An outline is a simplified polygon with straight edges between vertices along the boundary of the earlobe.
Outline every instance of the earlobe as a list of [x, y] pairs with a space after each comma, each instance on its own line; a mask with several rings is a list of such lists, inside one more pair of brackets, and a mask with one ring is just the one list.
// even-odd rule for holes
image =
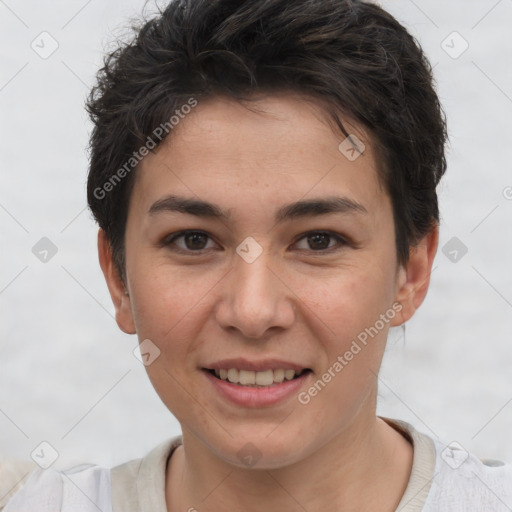
[[107, 284], [108, 289], [115, 308], [116, 316], [116, 321], [120, 329], [127, 334], [135, 334], [136, 332], [131, 309], [130, 297], [114, 263], [112, 253], [112, 249], [104, 231], [101, 228], [98, 233], [98, 253], [100, 265]]
[[392, 323], [393, 326], [398, 326], [408, 321], [423, 302], [428, 291], [434, 258], [438, 247], [439, 229], [437, 225], [432, 230], [419, 241], [418, 244], [410, 248], [410, 256], [407, 264], [399, 269], [397, 281], [397, 290], [396, 301], [400, 303], [402, 307]]

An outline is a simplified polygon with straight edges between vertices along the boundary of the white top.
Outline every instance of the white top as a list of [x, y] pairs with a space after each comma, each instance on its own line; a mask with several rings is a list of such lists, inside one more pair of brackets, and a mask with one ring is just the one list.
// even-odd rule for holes
[[[82, 465], [67, 471], [43, 470], [39, 468], [33, 470], [28, 478], [22, 478], [27, 466], [16, 468], [0, 461], [0, 512], [99, 512], [163, 512], [167, 512], [165, 498], [165, 476], [167, 461], [176, 447], [181, 444], [181, 435], [159, 445], [144, 458], [131, 461], [111, 469], [90, 465]], [[382, 418], [411, 441], [414, 447], [413, 465], [407, 488], [395, 512], [510, 512], [512, 508], [512, 465], [494, 461], [481, 461], [456, 444], [448, 446], [432, 439], [405, 422]]]

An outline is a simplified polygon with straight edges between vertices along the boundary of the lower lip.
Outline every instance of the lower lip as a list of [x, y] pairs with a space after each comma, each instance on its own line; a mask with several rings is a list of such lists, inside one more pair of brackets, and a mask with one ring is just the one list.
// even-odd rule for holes
[[220, 395], [237, 405], [250, 408], [258, 408], [272, 406], [282, 402], [294, 395], [297, 395], [299, 390], [309, 376], [310, 372], [305, 372], [297, 378], [267, 387], [258, 388], [234, 384], [216, 377], [206, 370], [202, 371], [213, 385]]

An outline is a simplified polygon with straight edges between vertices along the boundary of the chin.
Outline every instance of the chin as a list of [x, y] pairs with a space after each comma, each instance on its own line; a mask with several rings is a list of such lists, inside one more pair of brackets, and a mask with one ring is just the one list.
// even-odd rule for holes
[[[304, 450], [304, 436], [283, 430], [274, 424], [266, 427], [260, 425], [253, 428], [245, 428], [237, 432], [230, 431], [231, 437], [224, 432], [222, 439], [214, 440], [210, 438], [206, 444], [215, 455], [229, 464], [242, 469], [269, 470], [284, 468], [297, 462], [302, 458], [301, 454]], [[299, 446], [302, 452], [297, 451]]]

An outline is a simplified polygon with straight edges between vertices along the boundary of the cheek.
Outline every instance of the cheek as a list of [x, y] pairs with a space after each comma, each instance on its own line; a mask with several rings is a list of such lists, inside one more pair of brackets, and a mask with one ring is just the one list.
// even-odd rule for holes
[[345, 343], [355, 337], [366, 328], [374, 325], [377, 320], [391, 308], [394, 297], [394, 282], [390, 274], [386, 274], [377, 266], [368, 264], [341, 270], [327, 279], [320, 285], [313, 280], [303, 285], [302, 295], [309, 310], [319, 316], [329, 328], [330, 334], [340, 341], [340, 343]]
[[191, 366], [193, 359], [189, 357], [194, 348], [198, 335], [199, 323], [196, 318], [199, 306], [197, 302], [200, 295], [193, 284], [185, 285], [183, 279], [170, 279], [161, 273], [147, 273], [143, 276], [133, 276], [132, 295], [132, 311], [139, 342], [149, 340], [157, 346], [158, 358], [145, 368], [155, 389], [165, 403], [170, 405], [174, 403], [173, 395], [177, 395], [176, 391], [180, 384], [189, 387], [188, 376], [194, 371]]
[[392, 308], [393, 300], [393, 280], [378, 269], [356, 270], [355, 268], [338, 279], [333, 279], [329, 288], [325, 287], [320, 291], [311, 293], [308, 306], [317, 312], [325, 324], [329, 326], [329, 334], [316, 340], [322, 343], [325, 355], [312, 383], [299, 397], [300, 407], [322, 425], [331, 425], [334, 432], [355, 415], [362, 405], [373, 399], [376, 381], [385, 347], [388, 329], [396, 311]]
[[[205, 294], [214, 284], [209, 285], [209, 280], [194, 280], [181, 275], [179, 270], [171, 274], [168, 268], [159, 267], [152, 270], [146, 270], [142, 273], [133, 272], [131, 276], [132, 304], [132, 311], [139, 341], [148, 339], [158, 347], [158, 357], [145, 368], [155, 390], [169, 409], [181, 420], [194, 410], [190, 401], [190, 396], [199, 397], [200, 393], [194, 387], [198, 384], [192, 377], [195, 373], [195, 360], [193, 353], [199, 347], [200, 331], [203, 322], [204, 308], [201, 304], [201, 297], [206, 301]], [[200, 410], [194, 412], [200, 416]]]
[[153, 337], [158, 340], [165, 341], [175, 330], [179, 330], [187, 316], [193, 315], [194, 311], [204, 293], [209, 281], [207, 278], [201, 282], [196, 279], [190, 279], [190, 275], [176, 268], [152, 263], [147, 265], [141, 264], [130, 273], [130, 286], [132, 298], [132, 309], [137, 330], [139, 337]]

